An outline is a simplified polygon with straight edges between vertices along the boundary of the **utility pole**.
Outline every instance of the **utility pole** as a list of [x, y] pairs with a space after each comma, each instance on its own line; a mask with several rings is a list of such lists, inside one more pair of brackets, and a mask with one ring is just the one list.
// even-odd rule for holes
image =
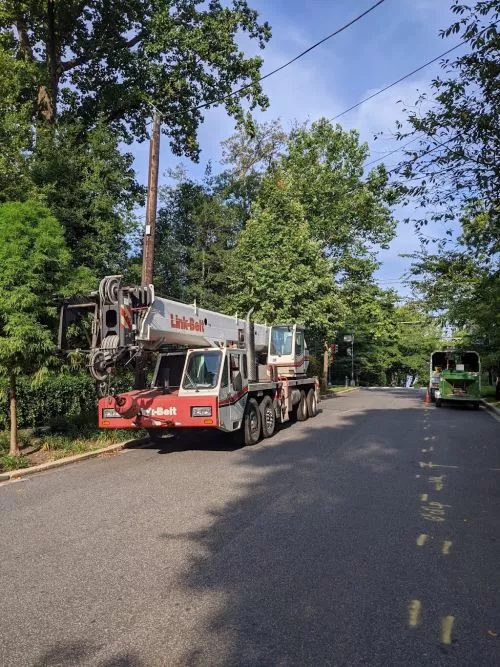
[[[143, 247], [143, 256], [141, 285], [146, 286], [153, 283], [154, 254], [155, 246], [155, 233], [157, 206], [160, 144], [160, 131], [161, 125], [159, 112], [155, 111], [153, 119], [153, 129], [150, 141], [146, 211]], [[145, 367], [147, 355], [143, 352], [137, 356], [135, 364], [135, 372], [134, 389], [143, 389], [146, 385], [146, 371]]]
[[153, 128], [150, 143], [146, 215], [143, 248], [143, 254], [142, 277], [141, 284], [144, 286], [153, 283], [154, 250], [156, 218], [157, 209], [158, 189], [159, 158], [160, 150], [160, 127], [161, 125], [159, 112], [155, 111], [153, 121]]
[[326, 395], [328, 388], [328, 379], [329, 361], [328, 346], [328, 342], [324, 340], [323, 363], [323, 372], [322, 379], [323, 391]]
[[351, 348], [352, 366], [352, 376], [351, 374], [352, 380], [352, 386], [355, 386], [354, 369], [354, 334], [352, 334], [352, 344]]

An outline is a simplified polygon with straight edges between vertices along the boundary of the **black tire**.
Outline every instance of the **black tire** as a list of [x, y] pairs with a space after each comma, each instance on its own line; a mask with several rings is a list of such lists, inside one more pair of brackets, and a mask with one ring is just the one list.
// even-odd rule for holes
[[262, 436], [265, 438], [271, 437], [275, 431], [276, 423], [276, 416], [273, 401], [270, 396], [265, 396], [259, 406], [261, 420]]
[[435, 404], [437, 408], [441, 407], [442, 403], [441, 404], [441, 399], [437, 399], [436, 397]]
[[305, 391], [301, 389], [300, 395], [300, 399], [296, 409], [296, 417], [297, 421], [304, 421], [308, 418], [307, 401]]
[[243, 419], [243, 423], [242, 427], [243, 431], [243, 440], [245, 445], [254, 445], [259, 441], [261, 434], [261, 416], [258, 404], [256, 400], [252, 398], [250, 398], [247, 403]]
[[317, 403], [317, 399], [315, 390], [312, 387], [308, 392], [306, 400], [308, 416], [311, 418], [316, 416], [318, 412]]

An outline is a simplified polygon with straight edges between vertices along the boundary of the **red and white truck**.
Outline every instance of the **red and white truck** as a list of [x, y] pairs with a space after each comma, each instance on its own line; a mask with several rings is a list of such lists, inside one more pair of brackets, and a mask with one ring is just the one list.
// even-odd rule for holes
[[252, 323], [250, 311], [245, 319], [210, 311], [197, 306], [155, 296], [153, 287], [129, 287], [122, 285], [122, 276], [108, 276], [102, 280], [99, 289], [87, 303], [65, 303], [61, 310], [59, 345], [64, 350], [68, 327], [85, 312], [91, 312], [92, 330], [89, 370], [105, 392], [114, 368], [136, 357], [155, 353], [156, 361], [151, 387], [101, 397], [98, 404], [98, 425], [102, 428], [147, 429], [152, 438], [169, 430], [188, 428], [215, 428], [227, 433], [233, 433], [246, 444], [254, 444], [262, 437], [270, 437], [278, 424], [294, 419], [302, 421], [317, 414], [319, 397], [319, 382], [317, 377], [307, 377], [308, 355], [303, 326], [296, 324], [270, 326]]

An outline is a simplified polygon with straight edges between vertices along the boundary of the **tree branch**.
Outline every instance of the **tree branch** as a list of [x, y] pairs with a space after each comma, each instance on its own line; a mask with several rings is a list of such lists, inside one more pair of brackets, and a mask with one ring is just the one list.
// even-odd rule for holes
[[[87, 63], [96, 57], [99, 57], [105, 53], [104, 48], [96, 52], [78, 57], [60, 64], [59, 69], [60, 74], [61, 74], [74, 68]], [[145, 31], [141, 31], [134, 37], [125, 43], [124, 46], [127, 49], [131, 49], [141, 41], [145, 35]]]
[[19, 12], [16, 17], [15, 22], [15, 26], [18, 33], [21, 52], [31, 61], [35, 60], [32, 48], [29, 39], [26, 25], [24, 16], [22, 12]]

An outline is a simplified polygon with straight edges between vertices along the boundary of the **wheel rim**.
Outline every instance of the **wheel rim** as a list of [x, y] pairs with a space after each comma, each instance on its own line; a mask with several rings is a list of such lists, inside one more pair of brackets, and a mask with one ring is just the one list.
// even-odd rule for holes
[[254, 434], [259, 431], [258, 430], [258, 416], [256, 410], [252, 408], [249, 415], [250, 426], [250, 430], [252, 434]]

